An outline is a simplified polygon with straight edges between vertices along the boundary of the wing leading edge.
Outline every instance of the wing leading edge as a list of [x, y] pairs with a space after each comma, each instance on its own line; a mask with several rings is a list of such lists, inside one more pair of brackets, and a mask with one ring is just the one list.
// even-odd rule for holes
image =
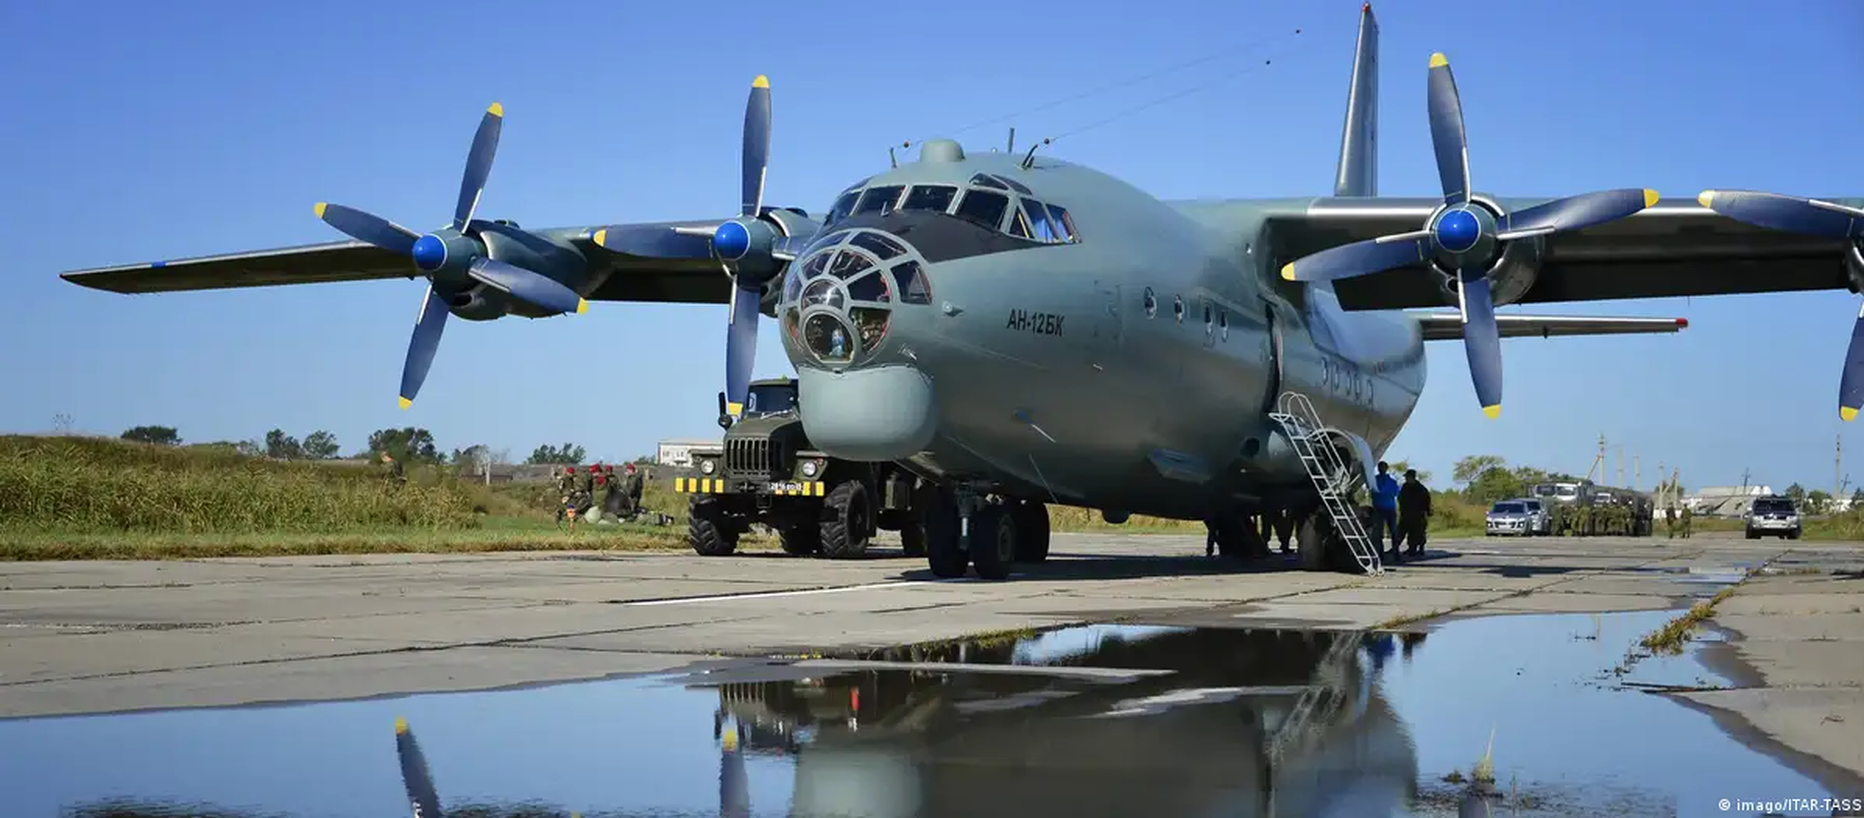
[[[1674, 333], [1688, 327], [1688, 320], [1683, 318], [1645, 318], [1496, 314], [1495, 319], [1502, 338]], [[1459, 313], [1416, 313], [1424, 341], [1459, 340], [1464, 337], [1463, 322]]]

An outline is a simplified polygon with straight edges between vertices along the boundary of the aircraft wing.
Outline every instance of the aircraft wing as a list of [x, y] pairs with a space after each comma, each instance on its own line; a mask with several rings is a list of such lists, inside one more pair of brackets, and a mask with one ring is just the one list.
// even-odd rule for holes
[[[75, 284], [112, 292], [134, 294], [422, 277], [410, 256], [353, 240], [62, 272], [61, 277]], [[585, 296], [590, 300], [703, 303], [727, 303], [732, 291], [704, 235], [718, 220], [522, 230], [572, 248], [585, 260], [587, 280], [601, 282]], [[594, 238], [599, 230], [630, 233], [629, 250], [650, 255], [620, 252], [598, 245]]]
[[[1687, 318], [1642, 318], [1497, 314], [1496, 319], [1501, 337], [1539, 337], [1661, 333], [1674, 333], [1688, 327]], [[1463, 339], [1463, 322], [1460, 314], [1455, 312], [1413, 314], [1418, 318], [1424, 341], [1457, 340]]]
[[[1597, 226], [1544, 236], [1545, 256], [1533, 285], [1516, 303], [1548, 303], [1621, 299], [1849, 289], [1845, 241], [1755, 227], [1717, 213], [1693, 200], [1663, 199], [1633, 216]], [[1275, 237], [1276, 265], [1345, 243], [1421, 230], [1440, 198], [1328, 197], [1279, 208], [1268, 217]], [[1332, 282], [1341, 307], [1350, 311], [1446, 306], [1435, 273], [1421, 265], [1413, 265]], [[1508, 212], [1516, 212], [1551, 199], [1497, 199]], [[1824, 199], [1854, 207], [1864, 206], [1864, 199]]]

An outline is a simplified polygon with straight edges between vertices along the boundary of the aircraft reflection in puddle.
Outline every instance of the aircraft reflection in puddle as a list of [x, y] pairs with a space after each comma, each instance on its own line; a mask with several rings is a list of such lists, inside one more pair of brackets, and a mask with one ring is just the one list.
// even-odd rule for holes
[[859, 663], [804, 662], [792, 667], [821, 668], [822, 678], [716, 684], [720, 697], [722, 815], [748, 816], [751, 806], [743, 788], [743, 752], [793, 756], [795, 780], [790, 814], [797, 816], [1119, 816], [1358, 816], [1403, 814], [1417, 794], [1418, 763], [1409, 732], [1373, 684], [1377, 670], [1396, 651], [1397, 636], [1300, 632], [1153, 629], [1133, 639], [1114, 631], [1082, 652], [1043, 662], [1054, 674], [1016, 663], [1019, 641], [956, 645], [940, 657], [891, 652], [882, 661], [962, 659], [966, 670], [927, 664], [915, 670], [833, 671]]

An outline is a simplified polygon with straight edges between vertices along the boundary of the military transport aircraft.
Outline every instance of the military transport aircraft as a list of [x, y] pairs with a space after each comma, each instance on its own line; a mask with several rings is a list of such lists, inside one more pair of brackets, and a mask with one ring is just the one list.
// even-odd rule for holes
[[[771, 122], [769, 81], [755, 80], [745, 115], [741, 212], [732, 218], [531, 230], [475, 217], [504, 114], [493, 104], [474, 139], [452, 223], [424, 234], [339, 204], [317, 204], [317, 216], [355, 241], [65, 273], [81, 286], [134, 293], [424, 276], [431, 284], [410, 346], [400, 394], [404, 408], [414, 398], [449, 314], [470, 320], [583, 312], [589, 300], [730, 303], [721, 423], [744, 401], [760, 312], [779, 320], [784, 351], [799, 375], [807, 437], [830, 457], [899, 462], [920, 479], [918, 509], [933, 573], [1004, 578], [1016, 558], [1046, 554], [1048, 501], [1094, 508], [1116, 523], [1133, 513], [1209, 521], [1221, 538], [1254, 510], [1336, 508], [1407, 422], [1425, 382], [1424, 341], [1463, 339], [1481, 408], [1493, 418], [1502, 405], [1501, 337], [1677, 331], [1686, 320], [1497, 314], [1496, 305], [1857, 287], [1864, 278], [1864, 210], [1728, 191], [1678, 202], [1639, 187], [1558, 199], [1493, 197], [1475, 192], [1457, 91], [1444, 54], [1428, 58], [1429, 117], [1442, 197], [1397, 198], [1377, 196], [1377, 24], [1369, 5], [1363, 8], [1332, 197], [1163, 202], [1109, 175], [1037, 152], [968, 152], [953, 140], [926, 140], [917, 157], [845, 188], [821, 217], [763, 201]], [[1334, 537], [1318, 513], [1301, 528], [1303, 566], [1316, 569], [1349, 548], [1365, 571], [1379, 568], [1349, 536], [1357, 525], [1337, 511]], [[824, 500], [835, 518], [869, 520], [874, 488], [860, 485]], [[1840, 396], [1845, 419], [1864, 402], [1863, 345], [1854, 341]]]

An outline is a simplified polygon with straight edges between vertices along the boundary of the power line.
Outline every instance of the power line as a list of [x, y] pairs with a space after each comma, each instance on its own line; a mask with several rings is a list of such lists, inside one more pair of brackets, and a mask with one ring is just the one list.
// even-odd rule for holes
[[[1286, 32], [1262, 38], [1241, 46], [1231, 45], [1222, 50], [1151, 72], [1097, 87], [1089, 90], [1005, 115], [977, 122], [945, 133], [951, 137], [986, 126], [1010, 121], [1015, 119], [1131, 86], [1226, 57], [1234, 57], [1260, 47], [1275, 43], [1302, 33], [1302, 28], [1296, 28], [1291, 34]], [[922, 143], [924, 139], [906, 141], [901, 147]], [[1241, 71], [1226, 76], [1233, 76]]]
[[1217, 84], [1254, 71], [1272, 66], [1272, 60], [1264, 60], [1260, 65], [1253, 64], [1221, 75], [1187, 89], [1119, 112], [1111, 116], [1074, 128], [1044, 139], [1042, 143], [1046, 144], [1067, 136], [1077, 135], [1088, 130], [1108, 124], [1149, 109], [1206, 90]]

